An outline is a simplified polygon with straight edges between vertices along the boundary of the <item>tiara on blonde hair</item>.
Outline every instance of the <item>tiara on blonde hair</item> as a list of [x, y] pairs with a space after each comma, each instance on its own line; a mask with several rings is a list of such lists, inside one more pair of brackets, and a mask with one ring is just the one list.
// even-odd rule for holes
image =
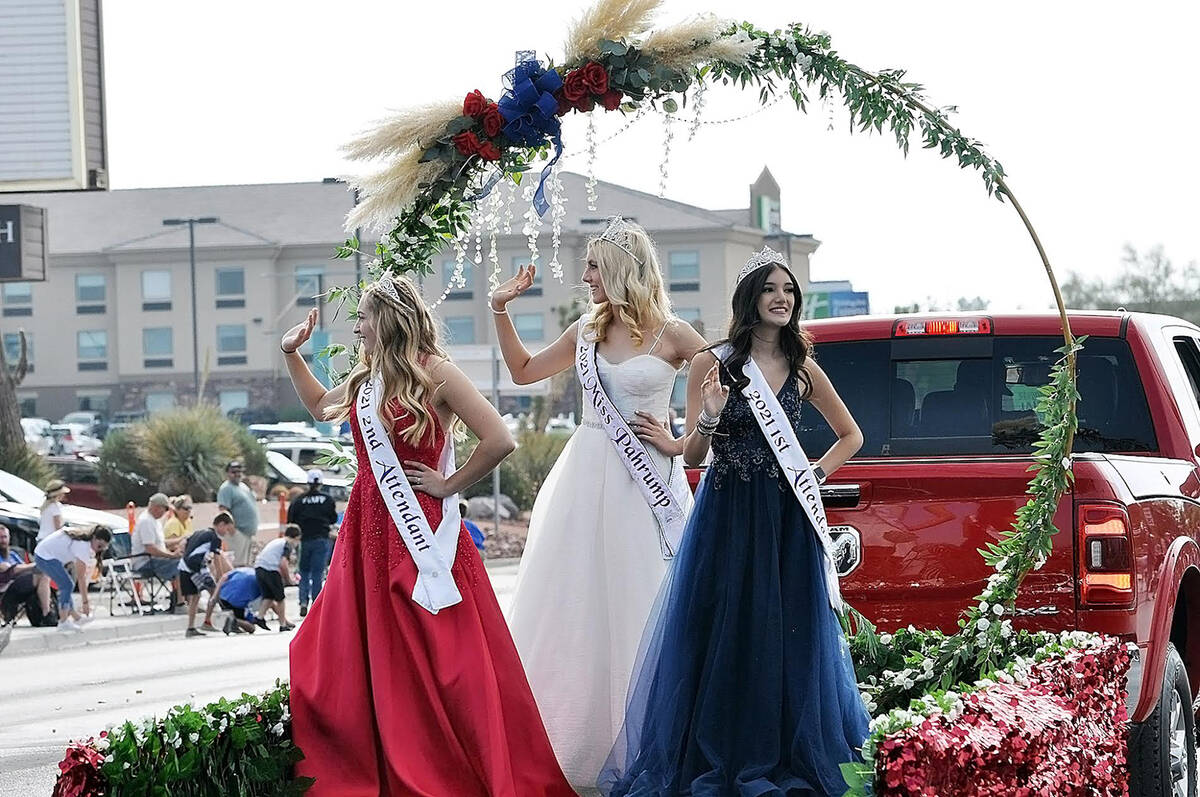
[[388, 270], [384, 271], [376, 282], [375, 285], [380, 287], [398, 306], [403, 304], [393, 279], [390, 267]]
[[747, 276], [759, 268], [768, 265], [780, 265], [789, 269], [789, 265], [782, 254], [764, 245], [761, 251], [751, 257], [738, 273], [735, 285], [739, 284]]
[[645, 265], [644, 260], [633, 252], [632, 246], [633, 236], [630, 222], [618, 215], [610, 217], [608, 225], [602, 234], [592, 239], [594, 241], [604, 241], [614, 245], [626, 252], [640, 265]]

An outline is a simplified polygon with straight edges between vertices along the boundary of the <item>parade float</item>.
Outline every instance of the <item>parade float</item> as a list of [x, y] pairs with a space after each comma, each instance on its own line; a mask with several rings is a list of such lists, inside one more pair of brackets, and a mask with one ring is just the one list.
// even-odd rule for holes
[[[796, 23], [776, 32], [702, 15], [668, 28], [651, 26], [660, 0], [602, 0], [573, 25], [560, 63], [541, 61], [534, 52], [519, 52], [496, 94], [473, 90], [445, 102], [397, 114], [346, 146], [348, 156], [378, 164], [378, 170], [357, 182], [361, 198], [346, 226], [384, 231], [372, 249], [351, 237], [336, 256], [367, 255], [370, 280], [385, 272], [430, 275], [432, 258], [449, 248], [457, 259], [447, 292], [465, 283], [466, 268], [485, 271], [493, 288], [501, 282], [497, 238], [520, 224], [535, 264], [542, 257], [538, 241], [548, 226], [550, 274], [564, 278], [558, 256], [565, 200], [560, 178], [564, 116], [588, 114], [585, 143], [590, 209], [594, 210], [598, 113], [625, 114], [623, 130], [651, 115], [664, 120], [663, 177], [678, 138], [716, 120], [705, 119], [705, 93], [725, 85], [755, 93], [761, 108], [787, 101], [804, 113], [816, 103], [842, 104], [855, 131], [891, 135], [904, 155], [913, 141], [978, 174], [987, 193], [1017, 212], [1039, 254], [1062, 320], [1063, 347], [1037, 402], [1042, 428], [1034, 453], [1027, 503], [983, 555], [992, 573], [951, 634], [908, 627], [883, 635], [853, 611], [844, 618], [864, 698], [874, 718], [861, 762], [843, 767], [851, 794], [910, 795], [1127, 794], [1125, 679], [1133, 653], [1125, 643], [1088, 633], [1032, 633], [1014, 626], [1014, 606], [1025, 575], [1045, 562], [1052, 547], [1054, 511], [1072, 479], [1070, 454], [1076, 429], [1074, 367], [1081, 340], [1074, 339], [1049, 260], [997, 161], [950, 120], [954, 109], [934, 105], [902, 69], [868, 71], [841, 57], [827, 34]], [[288, 768], [302, 754], [290, 741], [285, 684], [265, 694], [170, 711], [164, 718], [123, 724], [69, 749], [55, 795], [301, 793], [308, 784], [288, 779]], [[354, 306], [359, 285], [331, 288], [327, 301]], [[350, 354], [336, 345], [326, 355]]]

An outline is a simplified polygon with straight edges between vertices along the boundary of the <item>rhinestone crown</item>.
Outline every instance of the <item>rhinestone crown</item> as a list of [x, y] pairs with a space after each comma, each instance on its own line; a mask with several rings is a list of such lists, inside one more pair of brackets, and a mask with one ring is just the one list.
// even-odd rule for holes
[[606, 228], [602, 234], [591, 240], [598, 240], [613, 244], [627, 253], [640, 265], [644, 265], [644, 261], [632, 251], [632, 234], [631, 223], [620, 216], [611, 216]]
[[782, 254], [764, 245], [761, 251], [753, 255], [746, 263], [737, 275], [735, 285], [740, 283], [744, 278], [754, 271], [763, 266], [768, 265], [781, 265], [786, 268], [790, 266]]

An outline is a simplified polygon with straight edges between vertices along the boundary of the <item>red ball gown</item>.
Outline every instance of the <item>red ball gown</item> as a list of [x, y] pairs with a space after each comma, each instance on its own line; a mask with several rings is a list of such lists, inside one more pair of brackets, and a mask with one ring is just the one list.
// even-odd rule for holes
[[[516, 650], [481, 559], [464, 527], [452, 571], [463, 601], [433, 615], [411, 599], [418, 571], [393, 523], [374, 480], [354, 413], [350, 416], [360, 473], [348, 502], [325, 585], [290, 647], [292, 725], [294, 740], [306, 756], [297, 766], [297, 775], [316, 778], [309, 795], [347, 797], [393, 795], [432, 797], [528, 797], [574, 795], [557, 763]], [[416, 448], [392, 434], [398, 460], [417, 460], [437, 470], [445, 434], [439, 423], [433, 439]], [[432, 528], [436, 529], [442, 516], [441, 500], [419, 491], [417, 497]]]

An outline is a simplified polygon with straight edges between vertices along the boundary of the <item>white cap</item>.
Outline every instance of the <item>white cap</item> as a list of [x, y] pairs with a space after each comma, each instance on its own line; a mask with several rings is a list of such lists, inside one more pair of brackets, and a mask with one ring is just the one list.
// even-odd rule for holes
[[309, 483], [322, 482], [324, 474], [321, 470], [315, 469], [307, 470], [307, 480]]

